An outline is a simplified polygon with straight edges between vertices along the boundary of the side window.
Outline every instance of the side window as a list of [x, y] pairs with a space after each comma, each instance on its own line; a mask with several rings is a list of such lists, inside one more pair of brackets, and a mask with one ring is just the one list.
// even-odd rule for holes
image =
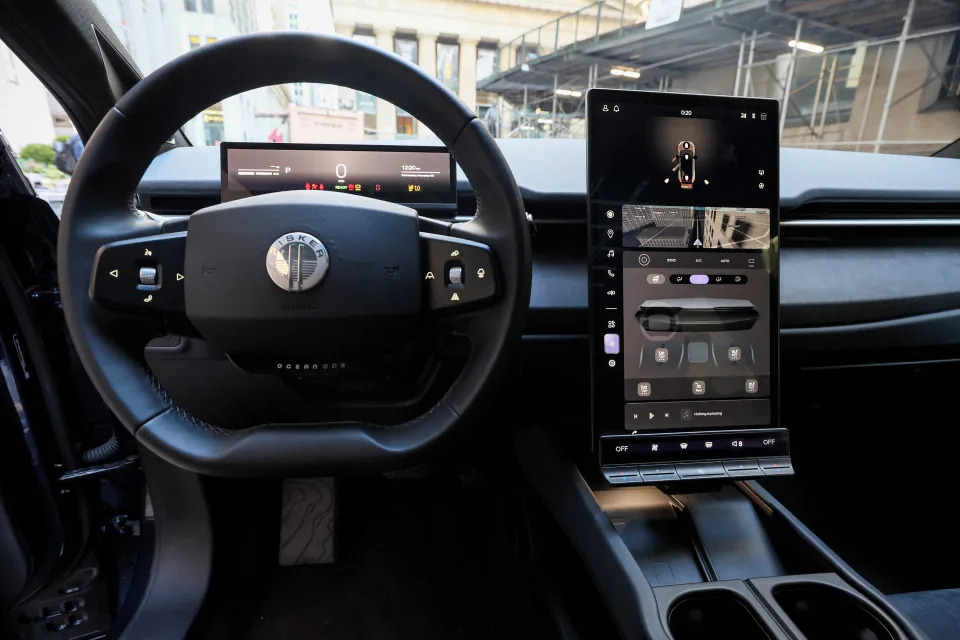
[[71, 175], [83, 150], [83, 145], [66, 112], [35, 76], [4, 43], [0, 41], [0, 129], [11, 148], [21, 169], [33, 185], [38, 196], [48, 201], [55, 212], [59, 214]]

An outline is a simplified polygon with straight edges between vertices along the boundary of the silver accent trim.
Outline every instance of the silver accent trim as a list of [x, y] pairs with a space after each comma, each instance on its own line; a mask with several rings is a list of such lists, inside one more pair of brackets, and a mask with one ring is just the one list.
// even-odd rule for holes
[[872, 227], [876, 228], [891, 227], [960, 227], [960, 218], [946, 218], [942, 219], [934, 218], [893, 218], [889, 219], [811, 219], [807, 220], [795, 219], [780, 222], [780, 227]]

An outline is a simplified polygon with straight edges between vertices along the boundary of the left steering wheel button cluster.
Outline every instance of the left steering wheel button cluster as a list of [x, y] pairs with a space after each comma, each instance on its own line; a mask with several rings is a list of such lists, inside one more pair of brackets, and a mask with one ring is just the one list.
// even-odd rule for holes
[[445, 236], [421, 232], [422, 252], [425, 262], [423, 280], [430, 308], [437, 310], [460, 308], [466, 306], [473, 306], [493, 298], [497, 292], [497, 281], [493, 257], [489, 247], [481, 243]]
[[90, 289], [90, 295], [92, 299], [106, 306], [130, 310], [142, 310], [174, 314], [184, 314], [184, 264], [186, 240], [186, 232], [163, 234], [110, 243], [100, 248], [95, 259]]

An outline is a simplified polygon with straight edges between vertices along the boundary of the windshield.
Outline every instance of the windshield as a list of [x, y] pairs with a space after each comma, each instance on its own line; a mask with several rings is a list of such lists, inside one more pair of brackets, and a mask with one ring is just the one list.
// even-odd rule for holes
[[[960, 137], [960, 70], [960, 14], [950, 4], [928, 0], [889, 0], [860, 3], [857, 12], [844, 3], [791, 0], [773, 4], [744, 0], [639, 0], [587, 2], [577, 0], [95, 0], [98, 6], [145, 75], [184, 52], [231, 36], [260, 31], [294, 30], [343, 35], [386, 49], [414, 63], [443, 83], [474, 111], [494, 136], [502, 138], [583, 138], [586, 89], [600, 87], [775, 98], [781, 101], [781, 141], [783, 146], [930, 155]], [[183, 127], [192, 144], [215, 145], [222, 141], [327, 142], [434, 138], [430, 132], [407, 113], [366, 94], [339, 87], [291, 83], [227, 98], [200, 113]]]

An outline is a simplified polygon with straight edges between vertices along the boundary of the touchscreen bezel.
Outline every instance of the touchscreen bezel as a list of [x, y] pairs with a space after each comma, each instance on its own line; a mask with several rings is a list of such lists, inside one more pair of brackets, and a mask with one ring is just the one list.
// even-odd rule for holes
[[[448, 212], [457, 211], [457, 166], [452, 153], [445, 146], [431, 145], [413, 145], [403, 144], [391, 145], [358, 143], [354, 144], [338, 143], [325, 144], [309, 143], [283, 143], [222, 142], [220, 146], [221, 187], [220, 192], [222, 202], [227, 192], [228, 180], [228, 151], [232, 149], [245, 149], [250, 150], [265, 149], [270, 150], [285, 149], [295, 151], [337, 151], [360, 152], [403, 152], [445, 154], [449, 157], [450, 177], [448, 200], [443, 202], [404, 202], [398, 203], [421, 211]], [[387, 197], [382, 200], [390, 201]]]
[[[622, 356], [616, 368], [607, 368], [607, 355], [601, 349], [604, 332], [599, 324], [606, 319], [601, 312], [607, 307], [604, 293], [611, 284], [598, 276], [611, 264], [616, 270], [616, 306], [623, 310], [623, 256], [625, 251], [636, 251], [636, 248], [623, 247], [620, 229], [611, 239], [606, 236], [602, 206], [596, 198], [596, 176], [592, 175], [595, 150], [592, 143], [597, 123], [589, 116], [601, 104], [638, 104], [677, 109], [687, 108], [709, 112], [742, 110], [766, 113], [776, 131], [778, 102], [770, 99], [666, 93], [609, 89], [592, 89], [586, 93], [588, 242], [590, 342], [591, 408], [592, 445], [595, 453], [600, 454], [600, 437], [630, 440], [631, 434], [622, 422], [626, 401], [624, 397]], [[769, 249], [763, 251], [769, 281], [770, 321], [770, 424], [712, 427], [713, 431], [776, 428], [780, 427], [780, 379], [779, 370], [780, 352], [779, 329], [779, 152], [774, 157], [771, 201], [777, 204], [770, 207], [770, 232]], [[600, 376], [609, 381], [616, 377], [616, 384], [601, 384]], [[679, 430], [671, 426], [661, 430], [667, 433]], [[742, 251], [734, 248], [710, 251]], [[614, 257], [607, 260], [610, 250], [614, 250]]]

